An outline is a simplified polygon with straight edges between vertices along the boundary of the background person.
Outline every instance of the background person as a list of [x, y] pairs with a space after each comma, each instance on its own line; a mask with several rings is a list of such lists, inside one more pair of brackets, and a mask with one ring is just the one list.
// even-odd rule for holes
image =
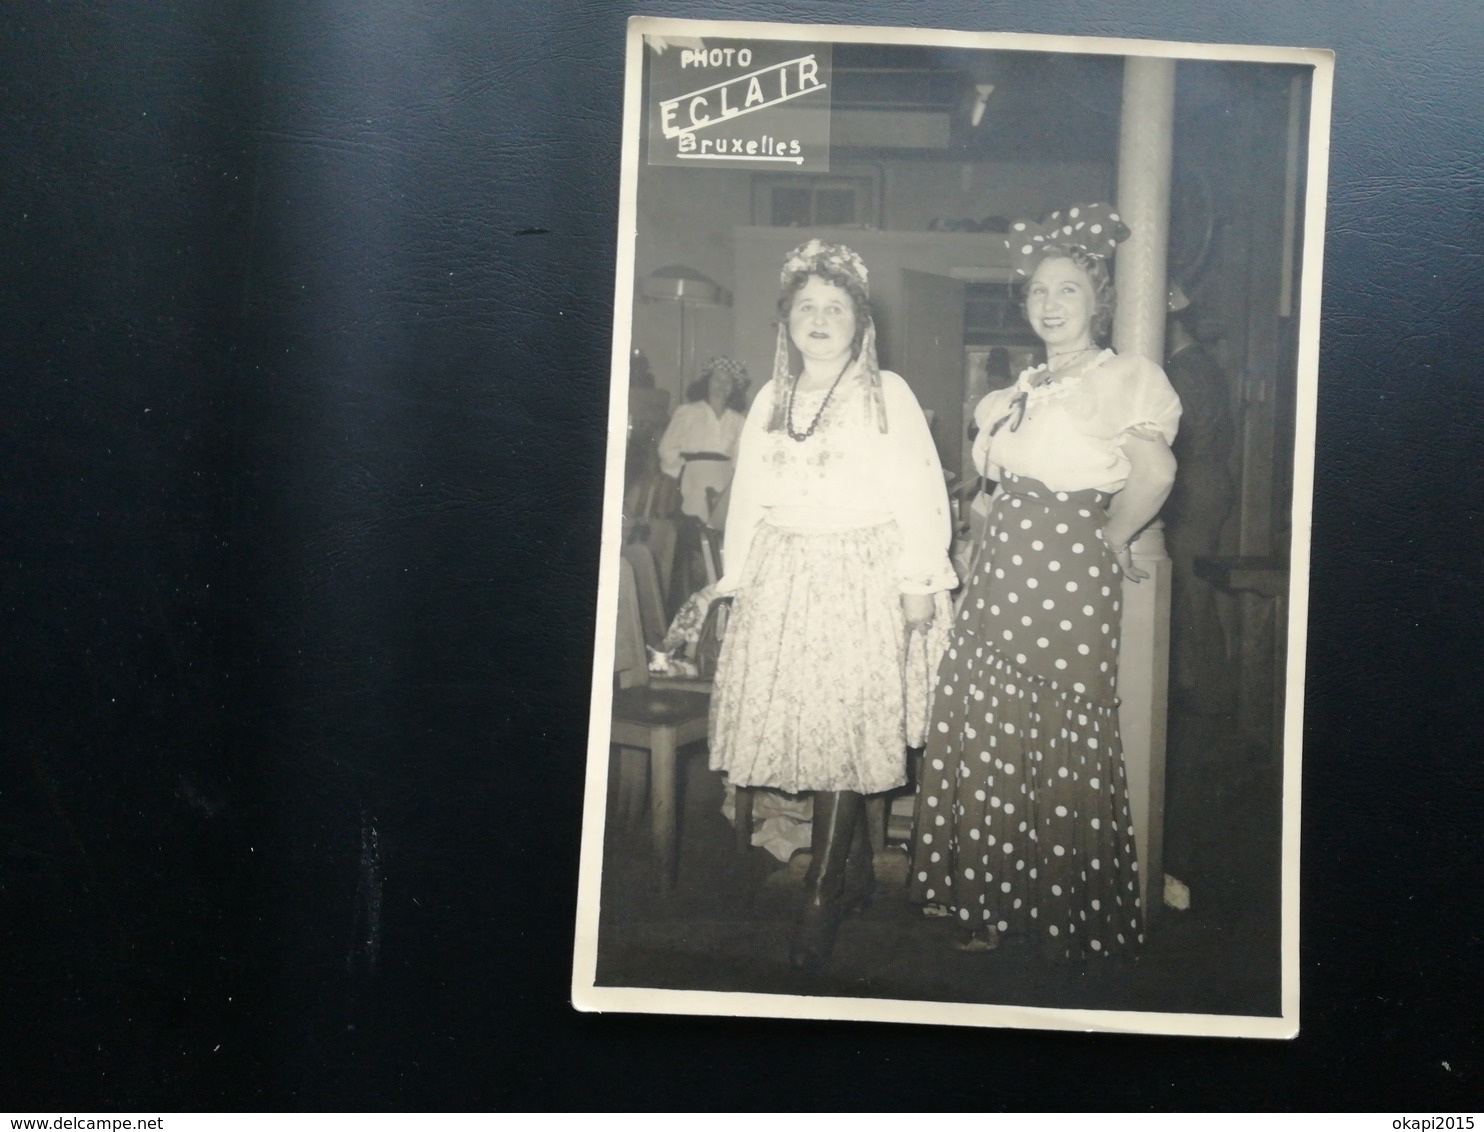
[[1195, 559], [1219, 554], [1221, 533], [1238, 495], [1229, 466], [1235, 431], [1228, 380], [1218, 363], [1195, 336], [1198, 313], [1178, 284], [1170, 290], [1165, 371], [1183, 406], [1180, 431], [1172, 447], [1181, 471], [1161, 513], [1172, 567], [1171, 684], [1176, 697], [1185, 709], [1210, 716], [1232, 712], [1235, 698], [1224, 630], [1218, 614], [1214, 588], [1195, 573]]
[[658, 445], [661, 471], [679, 482], [681, 512], [709, 524], [712, 500], [724, 492], [731, 482], [738, 439], [744, 420], [747, 373], [745, 365], [729, 357], [711, 358], [698, 380], [687, 389], [685, 402], [676, 409]]

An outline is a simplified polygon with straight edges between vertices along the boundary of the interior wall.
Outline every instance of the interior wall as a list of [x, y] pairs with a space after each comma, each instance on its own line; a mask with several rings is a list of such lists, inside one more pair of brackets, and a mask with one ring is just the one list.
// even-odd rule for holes
[[735, 278], [733, 226], [751, 222], [751, 177], [734, 171], [642, 166], [639, 179], [637, 240], [635, 251], [635, 289], [632, 348], [643, 350], [652, 365], [657, 387], [671, 393], [671, 407], [679, 403], [686, 385], [695, 378], [697, 368], [713, 355], [733, 355], [733, 320], [728, 307], [688, 307], [684, 313], [687, 348], [685, 352], [688, 372], [681, 372], [681, 310], [679, 305], [643, 298], [642, 280], [659, 268], [677, 264], [699, 271], [730, 292]]
[[1111, 198], [1115, 177], [1114, 167], [1102, 162], [1076, 163], [1009, 162], [999, 163], [919, 162], [895, 162], [885, 165], [886, 226], [896, 230], [927, 230], [936, 219], [979, 221], [994, 215], [1008, 219], [1040, 218], [1053, 209], [1063, 205]]
[[[641, 281], [656, 269], [677, 264], [699, 271], [732, 293], [736, 288], [735, 227], [753, 225], [752, 177], [743, 171], [642, 166], [639, 176], [635, 290], [632, 347], [646, 352], [659, 388], [670, 394], [673, 408], [705, 360], [714, 355], [758, 354], [764, 370], [751, 365], [754, 391], [767, 379], [765, 350], [748, 349], [736, 343], [734, 314], [726, 307], [688, 307], [684, 312], [685, 350], [681, 349], [682, 313], [678, 305], [643, 298]], [[1028, 162], [983, 163], [901, 160], [879, 163], [885, 231], [927, 231], [935, 220], [1038, 217], [1056, 206], [1082, 200], [1106, 199], [1112, 191], [1114, 169], [1105, 163], [1056, 164]]]

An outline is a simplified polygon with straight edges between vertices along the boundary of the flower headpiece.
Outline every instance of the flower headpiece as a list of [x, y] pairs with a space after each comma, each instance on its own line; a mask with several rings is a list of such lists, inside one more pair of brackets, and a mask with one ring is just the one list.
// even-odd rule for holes
[[1111, 258], [1118, 243], [1127, 239], [1131, 232], [1110, 204], [1096, 203], [1054, 211], [1044, 226], [1033, 221], [1017, 221], [1012, 224], [1005, 240], [1011, 255], [1011, 265], [1018, 276], [1029, 277], [1050, 249], [1057, 248], [1078, 248], [1089, 255], [1106, 259]]
[[[789, 288], [800, 273], [816, 274], [822, 277], [845, 277], [857, 283], [865, 297], [869, 298], [868, 270], [860, 256], [847, 246], [814, 238], [792, 250], [785, 260], [780, 276], [781, 287]], [[864, 323], [860, 351], [853, 364], [867, 387], [869, 402], [881, 432], [887, 432], [887, 420], [876, 348], [874, 322], [868, 308], [858, 313]], [[778, 431], [785, 429], [787, 406], [799, 375], [791, 372], [787, 319], [779, 322], [773, 375], [774, 385], [774, 406], [767, 430]]]
[[869, 295], [868, 271], [860, 256], [847, 246], [826, 242], [817, 237], [789, 252], [780, 275], [780, 285], [788, 285], [797, 273], [802, 272], [847, 276], [855, 279]]

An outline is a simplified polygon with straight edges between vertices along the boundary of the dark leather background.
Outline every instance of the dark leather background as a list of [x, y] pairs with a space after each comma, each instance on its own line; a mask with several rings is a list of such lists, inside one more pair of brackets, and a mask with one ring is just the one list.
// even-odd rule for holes
[[4, 432], [4, 816], [17, 827], [0, 878], [7, 1043], [0, 1092], [17, 1109], [668, 1107], [675, 1106], [1479, 1109], [1484, 1090], [1481, 1035], [1480, 472], [1484, 238], [1479, 70], [1484, 8], [1449, 0], [1390, 5], [1103, 0], [1012, 3], [670, 4], [664, 13], [1323, 46], [1338, 52], [1321, 371], [1303, 812], [1303, 1035], [1287, 1044], [574, 1013], [568, 993], [599, 521], [617, 213], [624, 6], [487, 4], [10, 5], [0, 17], [1, 409]]

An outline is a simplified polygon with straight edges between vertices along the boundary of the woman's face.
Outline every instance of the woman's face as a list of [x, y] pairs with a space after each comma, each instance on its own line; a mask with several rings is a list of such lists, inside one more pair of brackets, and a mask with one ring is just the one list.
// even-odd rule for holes
[[805, 359], [823, 363], [838, 362], [849, 356], [853, 346], [857, 323], [854, 301], [846, 290], [812, 274], [795, 294], [788, 318], [789, 337]]
[[1053, 353], [1060, 353], [1092, 346], [1091, 326], [1098, 305], [1094, 285], [1087, 272], [1070, 259], [1057, 257], [1043, 260], [1034, 272], [1026, 293], [1026, 311], [1031, 327]]
[[731, 397], [733, 390], [733, 378], [727, 373], [718, 370], [713, 372], [708, 376], [707, 393], [707, 400], [713, 403], [724, 403]]

